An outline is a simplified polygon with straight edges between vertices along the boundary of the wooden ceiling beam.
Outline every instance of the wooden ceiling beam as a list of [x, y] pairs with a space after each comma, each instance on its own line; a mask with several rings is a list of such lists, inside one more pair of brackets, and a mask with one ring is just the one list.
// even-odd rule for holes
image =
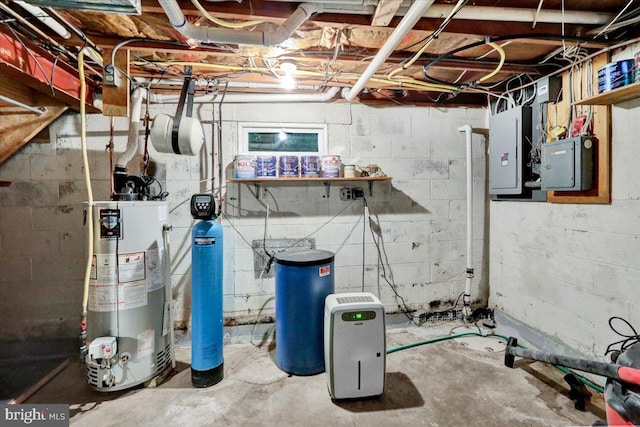
[[[469, 20], [454, 19], [447, 25], [446, 32], [456, 34], [468, 34], [472, 33], [478, 36], [489, 37], [526, 34], [530, 35], [553, 34], [562, 35], [562, 24], [539, 23], [532, 29], [532, 23], [524, 22]], [[217, 17], [224, 19], [251, 20], [263, 20], [279, 24], [283, 22], [295, 9], [295, 5], [287, 2], [253, 0], [251, 5], [228, 2], [211, 4], [205, 2], [205, 8]], [[330, 26], [336, 28], [346, 28], [354, 26], [371, 27], [371, 13], [323, 13], [312, 16], [308, 23], [320, 26]], [[438, 18], [421, 18], [418, 23], [414, 26], [414, 30], [435, 31], [443, 21]], [[565, 24], [564, 31], [567, 36], [580, 36], [596, 26]], [[143, 0], [142, 5], [143, 13], [155, 13], [164, 15], [164, 11], [155, 0]], [[199, 12], [190, 0], [179, 0], [178, 4], [185, 15], [201, 16]], [[392, 16], [388, 26], [391, 31], [399, 24], [402, 16]], [[378, 27], [381, 31], [385, 27]]]
[[395, 15], [401, 5], [403, 0], [380, 0], [378, 4], [371, 20], [371, 26], [378, 26], [383, 27], [388, 26], [392, 19]]

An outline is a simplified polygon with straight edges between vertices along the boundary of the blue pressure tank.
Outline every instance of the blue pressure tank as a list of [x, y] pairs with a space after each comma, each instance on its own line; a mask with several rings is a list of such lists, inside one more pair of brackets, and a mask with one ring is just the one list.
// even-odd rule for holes
[[192, 349], [191, 376], [193, 386], [199, 388], [208, 387], [217, 383], [223, 379], [223, 227], [217, 222], [213, 220], [203, 220], [195, 225], [192, 230]]
[[276, 307], [276, 363], [281, 370], [296, 375], [313, 375], [324, 371], [324, 302], [326, 297], [334, 292], [334, 253], [320, 250], [297, 250], [283, 252], [275, 255]]

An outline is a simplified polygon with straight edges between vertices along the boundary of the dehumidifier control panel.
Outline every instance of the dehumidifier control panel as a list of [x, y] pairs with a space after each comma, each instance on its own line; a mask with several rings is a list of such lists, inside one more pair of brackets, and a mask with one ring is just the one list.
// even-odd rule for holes
[[343, 312], [341, 316], [343, 321], [353, 322], [372, 320], [376, 318], [376, 311], [350, 311], [348, 312]]
[[202, 194], [194, 194], [191, 199], [191, 214], [194, 219], [202, 219], [207, 220], [213, 218], [215, 215], [215, 200], [212, 194], [204, 193]]

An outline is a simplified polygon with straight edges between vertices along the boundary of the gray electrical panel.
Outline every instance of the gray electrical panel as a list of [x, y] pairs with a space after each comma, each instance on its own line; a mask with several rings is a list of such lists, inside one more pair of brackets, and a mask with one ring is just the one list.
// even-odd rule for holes
[[526, 193], [531, 193], [530, 189], [525, 188], [524, 183], [530, 179], [530, 168], [526, 167], [527, 159], [526, 154], [531, 146], [531, 139], [532, 125], [531, 108], [526, 106], [519, 106], [494, 115], [490, 117], [490, 142], [489, 165], [489, 195], [527, 196]]
[[590, 190], [593, 185], [593, 162], [594, 140], [593, 136], [581, 136], [542, 144], [542, 163], [541, 174], [543, 190], [564, 191], [571, 191]]

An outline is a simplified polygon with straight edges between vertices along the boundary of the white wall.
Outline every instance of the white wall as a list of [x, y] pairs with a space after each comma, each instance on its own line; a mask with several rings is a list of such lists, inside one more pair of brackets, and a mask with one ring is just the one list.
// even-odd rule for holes
[[[377, 215], [394, 283], [410, 307], [428, 309], [431, 302], [441, 301], [440, 309], [447, 309], [464, 288], [465, 256], [465, 165], [464, 136], [456, 129], [467, 122], [477, 128], [486, 128], [486, 109], [442, 109], [409, 107], [377, 108], [345, 104], [224, 105], [222, 111], [224, 169], [229, 170], [237, 150], [237, 123], [242, 121], [319, 123], [328, 125], [329, 152], [340, 155], [344, 162], [361, 164], [377, 163], [393, 181], [373, 184], [373, 197], [367, 196], [371, 213]], [[0, 178], [15, 180], [11, 187], [0, 189], [0, 309], [3, 318], [0, 329], [5, 340], [50, 336], [76, 336], [78, 329], [85, 246], [82, 202], [87, 198], [83, 178], [77, 115], [66, 115], [51, 127], [52, 144], [30, 144], [0, 166]], [[361, 290], [363, 237], [361, 202], [356, 202], [338, 215], [349, 203], [338, 200], [340, 185], [334, 184], [327, 199], [323, 183], [302, 183], [264, 186], [270, 194], [259, 200], [252, 195], [254, 187], [225, 182], [225, 267], [224, 292], [225, 316], [240, 322], [254, 321], [257, 311], [264, 307], [264, 314], [273, 314], [274, 279], [255, 279], [252, 250], [230, 226], [231, 222], [247, 241], [263, 238], [267, 201], [270, 208], [267, 239], [300, 238], [329, 223], [313, 235], [317, 248], [335, 252], [336, 291]], [[201, 156], [185, 157], [152, 152], [152, 157], [166, 174], [166, 187], [171, 205], [172, 276], [178, 328], [188, 324], [190, 302], [190, 225], [188, 201], [192, 193], [210, 190], [211, 140], [214, 106], [201, 104], [196, 110], [205, 124], [208, 146]], [[485, 232], [485, 173], [484, 138], [474, 135], [474, 188], [480, 195], [475, 202], [475, 288], [471, 298], [485, 304], [488, 297], [488, 277]], [[95, 201], [109, 198], [108, 118], [92, 115], [88, 121], [89, 148]], [[380, 296], [390, 311], [398, 311], [391, 290], [382, 278], [375, 247], [368, 229], [364, 240], [366, 289]], [[121, 154], [126, 145], [126, 119], [116, 119], [116, 151]], [[151, 114], [175, 111], [175, 105], [156, 105]], [[130, 163], [131, 171], [137, 174], [139, 157]]]
[[[637, 170], [640, 157], [637, 127], [640, 117], [640, 102], [630, 101], [612, 106], [612, 203], [608, 205], [571, 205], [540, 203], [490, 202], [490, 305], [495, 306], [528, 325], [554, 337], [587, 355], [602, 358], [607, 345], [621, 338], [611, 332], [607, 321], [612, 315], [628, 319], [635, 327], [640, 327], [640, 268], [638, 264], [640, 249], [640, 175]], [[616, 54], [612, 60], [630, 59], [638, 47]]]

